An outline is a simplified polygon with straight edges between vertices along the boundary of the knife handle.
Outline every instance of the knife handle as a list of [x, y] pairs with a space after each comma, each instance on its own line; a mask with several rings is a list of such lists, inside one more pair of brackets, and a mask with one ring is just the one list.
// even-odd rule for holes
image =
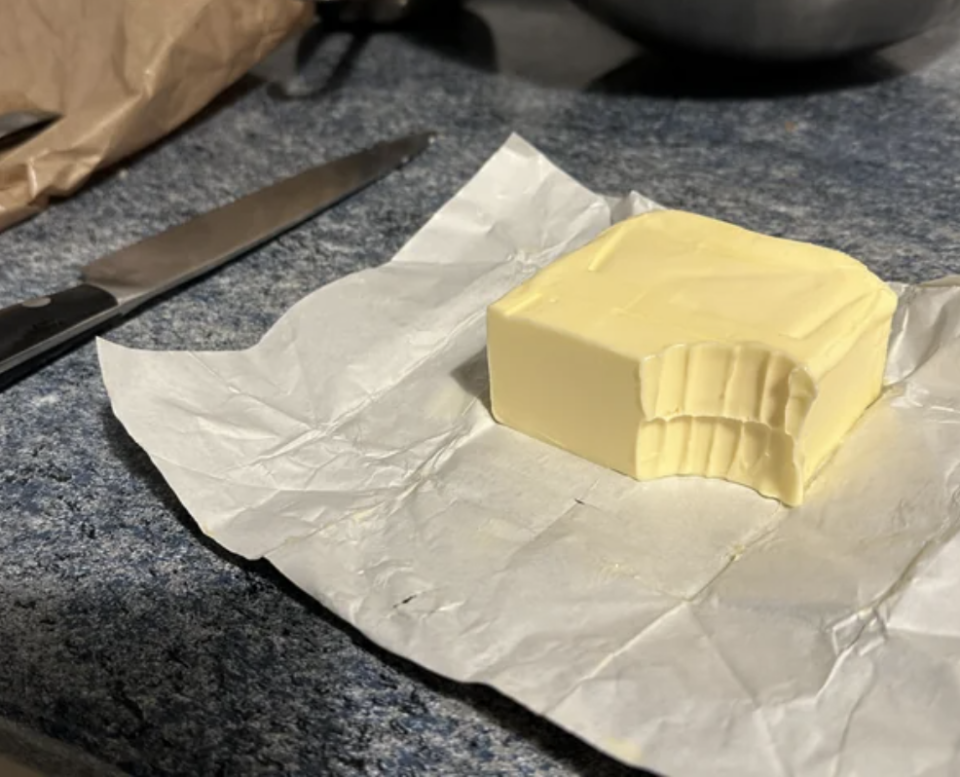
[[10, 382], [9, 373], [88, 330], [110, 317], [111, 312], [118, 307], [118, 302], [111, 294], [95, 286], [82, 284], [70, 289], [10, 306], [0, 310], [0, 385]]

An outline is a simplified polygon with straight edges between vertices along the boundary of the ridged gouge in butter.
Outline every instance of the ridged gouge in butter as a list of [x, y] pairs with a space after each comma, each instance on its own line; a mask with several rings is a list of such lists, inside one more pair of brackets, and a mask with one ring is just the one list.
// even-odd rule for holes
[[766, 236], [708, 218], [677, 211], [656, 211], [616, 224], [586, 246], [552, 263], [488, 308], [488, 354], [494, 415], [501, 423], [635, 478], [649, 479], [672, 475], [697, 475], [729, 479], [793, 506], [802, 502], [805, 486], [880, 392], [892, 317], [897, 301], [895, 294], [863, 265], [843, 253], [812, 245]]

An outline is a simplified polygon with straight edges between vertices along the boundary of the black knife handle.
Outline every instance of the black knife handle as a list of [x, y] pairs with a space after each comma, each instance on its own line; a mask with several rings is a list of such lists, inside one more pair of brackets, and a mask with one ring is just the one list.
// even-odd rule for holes
[[70, 289], [10, 306], [0, 310], [0, 385], [6, 383], [5, 374], [10, 370], [76, 337], [104, 319], [109, 311], [118, 307], [117, 300], [109, 293], [92, 285], [82, 284]]

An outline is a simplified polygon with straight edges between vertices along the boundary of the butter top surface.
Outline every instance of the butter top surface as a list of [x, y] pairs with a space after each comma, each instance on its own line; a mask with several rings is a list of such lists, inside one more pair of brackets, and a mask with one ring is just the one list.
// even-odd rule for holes
[[732, 344], [759, 343], [783, 353], [805, 367], [814, 379], [830, 370], [847, 351], [866, 324], [890, 316], [898, 303], [895, 293], [861, 263], [841, 252], [809, 244], [759, 234], [721, 221], [676, 210], [650, 212], [612, 226], [591, 243], [550, 265], [495, 304], [502, 314], [579, 337], [629, 357], [644, 359], [679, 343], [714, 342]]

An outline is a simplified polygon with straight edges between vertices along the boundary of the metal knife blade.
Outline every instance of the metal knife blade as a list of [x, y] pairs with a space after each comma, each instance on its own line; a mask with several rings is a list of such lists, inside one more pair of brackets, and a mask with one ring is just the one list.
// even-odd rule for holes
[[84, 283], [67, 290], [0, 309], [0, 387], [12, 381], [44, 355], [118, 316], [125, 314], [154, 297], [207, 272], [268, 241], [372, 183], [401, 166], [428, 147], [433, 137], [432, 133], [419, 133], [373, 146], [365, 151], [311, 168], [86, 265], [80, 273]]

